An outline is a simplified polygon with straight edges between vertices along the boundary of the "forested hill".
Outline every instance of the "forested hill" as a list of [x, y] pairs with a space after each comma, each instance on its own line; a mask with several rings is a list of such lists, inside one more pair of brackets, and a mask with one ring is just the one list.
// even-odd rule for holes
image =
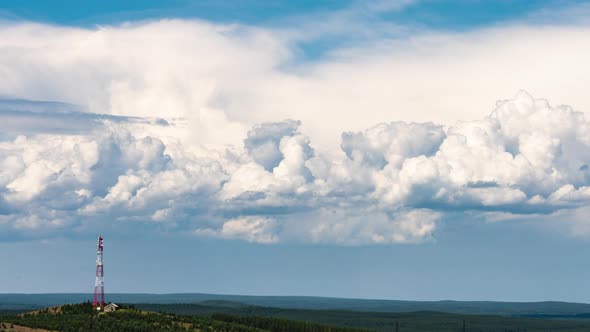
[[81, 304], [69, 305], [17, 315], [0, 315], [0, 331], [13, 331], [17, 328], [24, 327], [54, 331], [73, 331], [112, 332], [116, 331], [137, 332], [159, 331], [164, 332], [187, 332], [191, 331], [200, 332], [305, 332], [363, 332], [367, 330], [322, 325], [308, 322], [273, 318], [253, 317], [246, 319], [229, 315], [222, 315], [210, 317], [181, 315], [147, 312], [124, 306], [118, 311], [107, 313], [98, 312], [87, 302]]
[[[163, 304], [196, 303], [204, 301], [229, 301], [252, 305], [268, 307], [298, 309], [312, 309], [343, 310], [381, 312], [398, 312], [431, 311], [469, 314], [512, 315], [573, 315], [590, 313], [590, 304], [561, 302], [502, 302], [480, 301], [407, 301], [333, 298], [319, 297], [282, 296], [255, 296], [225, 295], [190, 293], [183, 293], [179, 294], [107, 294], [108, 301], [119, 303], [152, 303]], [[70, 303], [79, 303], [93, 299], [91, 294], [71, 293], [67, 294], [0, 294], [0, 310], [18, 309], [23, 310], [30, 310]]]

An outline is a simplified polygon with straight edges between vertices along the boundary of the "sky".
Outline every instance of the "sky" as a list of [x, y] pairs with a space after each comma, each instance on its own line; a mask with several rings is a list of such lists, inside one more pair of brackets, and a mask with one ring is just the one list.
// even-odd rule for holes
[[590, 270], [584, 262], [590, 249], [590, 122], [584, 118], [590, 107], [586, 89], [590, 84], [590, 2], [581, 1], [454, 1], [386, 0], [364, 1], [247, 1], [87, 1], [4, 1], [0, 6], [0, 260], [0, 293], [92, 292], [97, 235], [105, 236], [105, 292], [190, 292], [261, 295], [302, 295], [415, 300], [590, 301], [590, 292], [585, 286]]

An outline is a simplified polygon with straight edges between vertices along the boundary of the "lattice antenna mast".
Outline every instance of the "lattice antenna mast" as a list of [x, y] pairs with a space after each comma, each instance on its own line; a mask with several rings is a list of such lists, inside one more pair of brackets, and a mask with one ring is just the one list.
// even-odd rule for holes
[[93, 307], [100, 311], [105, 306], [104, 289], [104, 282], [103, 259], [103, 237], [99, 235], [98, 242], [98, 247], [96, 263], [96, 276], [94, 292]]

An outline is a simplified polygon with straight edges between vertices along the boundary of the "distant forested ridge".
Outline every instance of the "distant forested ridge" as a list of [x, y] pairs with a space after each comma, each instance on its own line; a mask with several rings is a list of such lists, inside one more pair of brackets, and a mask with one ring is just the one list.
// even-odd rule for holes
[[[548, 301], [544, 302], [504, 302], [482, 301], [413, 301], [341, 298], [294, 296], [254, 296], [189, 293], [167, 294], [135, 294], [111, 293], [107, 296], [109, 301], [118, 303], [188, 304], [217, 301], [229, 301], [245, 305], [292, 309], [367, 311], [372, 312], [405, 312], [432, 311], [465, 314], [498, 315], [573, 315], [590, 313], [590, 304]], [[85, 302], [92, 299], [93, 293], [56, 293], [54, 294], [0, 294], [0, 310], [33, 310], [53, 306]]]
[[[254, 316], [254, 321], [262, 322], [264, 318], [283, 319], [310, 322], [331, 326], [338, 326], [384, 332], [392, 332], [396, 331], [403, 332], [462, 332], [464, 323], [466, 332], [542, 332], [555, 331], [586, 332], [590, 331], [590, 320], [581, 319], [577, 320], [551, 319], [490, 315], [478, 315], [458, 314], [428, 311], [408, 312], [375, 312], [340, 310], [313, 310], [274, 308], [255, 306], [250, 306], [239, 303], [223, 301], [207, 301], [202, 303], [192, 304], [134, 304], [138, 308], [144, 310], [187, 315], [193, 315], [215, 317], [219, 320], [237, 322], [244, 322]], [[235, 317], [240, 317], [240, 320], [225, 318], [220, 313]]]

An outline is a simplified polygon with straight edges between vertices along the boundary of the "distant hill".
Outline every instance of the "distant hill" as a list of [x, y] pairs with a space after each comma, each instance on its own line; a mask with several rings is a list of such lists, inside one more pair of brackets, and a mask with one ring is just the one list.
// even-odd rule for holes
[[[107, 299], [112, 302], [121, 303], [185, 304], [205, 302], [209, 305], [226, 301], [248, 305], [260, 306], [273, 308], [343, 310], [379, 312], [402, 312], [431, 311], [466, 314], [501, 315], [577, 315], [590, 313], [590, 304], [582, 303], [554, 302], [502, 302], [480, 301], [410, 301], [357, 299], [318, 297], [294, 296], [259, 296], [225, 295], [190, 293], [178, 294], [107, 294]], [[0, 294], [0, 310], [29, 310], [70, 303], [79, 303], [92, 299], [92, 294], [72, 293], [65, 294]]]

